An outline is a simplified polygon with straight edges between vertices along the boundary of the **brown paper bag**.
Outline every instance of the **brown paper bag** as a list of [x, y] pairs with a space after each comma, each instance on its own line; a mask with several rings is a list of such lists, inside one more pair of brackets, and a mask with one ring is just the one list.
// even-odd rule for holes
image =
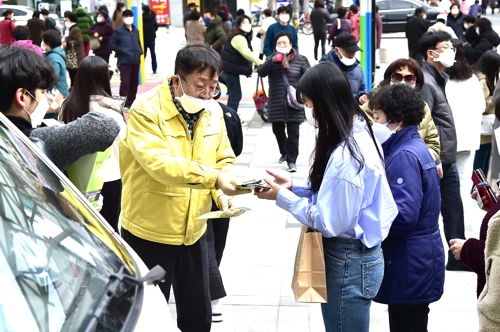
[[299, 302], [314, 303], [327, 303], [326, 275], [322, 237], [321, 233], [317, 232], [310, 228], [303, 226], [301, 232], [297, 249], [292, 283], [292, 287], [295, 297], [295, 301]]

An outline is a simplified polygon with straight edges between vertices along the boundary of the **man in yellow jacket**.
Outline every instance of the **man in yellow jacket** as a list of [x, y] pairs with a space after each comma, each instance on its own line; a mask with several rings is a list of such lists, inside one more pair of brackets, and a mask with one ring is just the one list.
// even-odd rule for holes
[[210, 331], [212, 319], [206, 238], [206, 220], [196, 220], [199, 216], [211, 210], [212, 196], [220, 208], [225, 209], [232, 203], [229, 195], [241, 194], [249, 191], [238, 191], [234, 188], [235, 178], [232, 174], [235, 156], [227, 136], [222, 110], [213, 98], [221, 69], [221, 59], [217, 52], [202, 44], [190, 44], [179, 51], [175, 63], [175, 74], [157, 87], [144, 94], [134, 102], [131, 108], [127, 129], [127, 137], [120, 143], [120, 164], [123, 184], [122, 211], [122, 236], [144, 261], [149, 268], [159, 265], [166, 270], [166, 282], [159, 284], [168, 302], [172, 284], [176, 298], [178, 328], [185, 332], [194, 331], [199, 332]]

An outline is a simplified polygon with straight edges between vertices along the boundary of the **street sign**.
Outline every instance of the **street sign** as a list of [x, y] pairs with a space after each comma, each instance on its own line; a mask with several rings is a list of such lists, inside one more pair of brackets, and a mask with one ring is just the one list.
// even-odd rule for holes
[[156, 15], [156, 19], [157, 23], [163, 25], [170, 24], [170, 7], [169, 0], [152, 0], [150, 1], [151, 9]]

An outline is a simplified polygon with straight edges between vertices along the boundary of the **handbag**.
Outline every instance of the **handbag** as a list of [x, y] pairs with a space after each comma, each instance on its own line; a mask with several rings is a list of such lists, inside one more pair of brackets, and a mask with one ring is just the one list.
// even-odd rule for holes
[[98, 38], [90, 38], [89, 45], [91, 50], [94, 51], [100, 48], [101, 46], [100, 42]]
[[283, 67], [281, 65], [281, 71], [286, 88], [287, 92], [287, 103], [290, 107], [295, 109], [302, 110], [304, 105], [298, 102], [296, 98], [296, 89], [291, 85], [289, 83], [288, 79], [286, 75]]
[[[253, 98], [257, 112], [260, 115], [267, 114], [268, 104], [268, 98], [265, 91], [262, 77], [258, 76], [257, 79], [256, 91], [253, 95]], [[263, 89], [259, 90], [259, 83], [261, 84], [262, 88]]]
[[77, 69], [78, 67], [78, 60], [76, 51], [74, 46], [74, 42], [72, 40], [70, 44], [71, 45], [69, 49], [66, 53], [66, 65], [67, 69]]
[[[322, 238], [322, 234], [309, 227], [302, 226], [301, 232], [297, 249], [294, 268], [294, 272], [292, 282], [292, 288], [296, 302], [315, 303], [327, 303], [326, 269], [325, 264]], [[308, 219], [312, 221], [309, 210]]]
[[481, 135], [489, 136], [493, 135], [494, 125], [495, 118], [495, 114], [489, 114], [487, 115], [482, 115], [481, 130]]

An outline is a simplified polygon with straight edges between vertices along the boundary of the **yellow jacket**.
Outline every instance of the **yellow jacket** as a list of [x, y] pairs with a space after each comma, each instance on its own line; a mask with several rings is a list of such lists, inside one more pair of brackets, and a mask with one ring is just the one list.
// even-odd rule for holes
[[[425, 115], [421, 123], [419, 124], [418, 128], [420, 136], [424, 141], [432, 157], [437, 164], [441, 163], [439, 158], [440, 154], [440, 144], [438, 132], [433, 121], [430, 110], [427, 104], [425, 104]], [[365, 112], [371, 122], [373, 123], [373, 114], [372, 110], [368, 106], [368, 102], [364, 103], [366, 104], [361, 105], [361, 109]]]
[[167, 79], [163, 84], [144, 94], [134, 102], [129, 115], [126, 138], [120, 142], [120, 166], [123, 184], [121, 226], [136, 236], [154, 242], [175, 245], [193, 245], [206, 231], [206, 220], [196, 220], [197, 217], [211, 210], [212, 198], [216, 201], [223, 192], [214, 190], [219, 171], [232, 172], [235, 156], [228, 139], [222, 111], [217, 104], [217, 109], [204, 110], [194, 127], [194, 140], [191, 139], [187, 125], [173, 102]]

